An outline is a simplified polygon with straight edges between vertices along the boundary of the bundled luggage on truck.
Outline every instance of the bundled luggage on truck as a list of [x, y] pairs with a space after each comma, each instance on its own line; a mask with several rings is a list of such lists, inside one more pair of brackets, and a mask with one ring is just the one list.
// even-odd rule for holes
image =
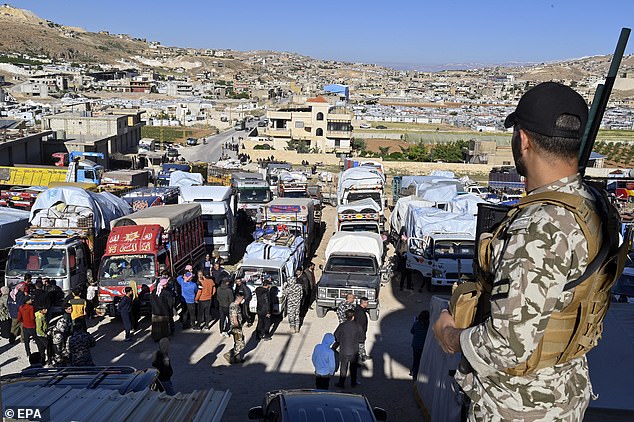
[[264, 212], [262, 224], [262, 229], [266, 231], [268, 229], [275, 231], [283, 227], [284, 230], [304, 239], [307, 251], [313, 251], [315, 236], [314, 211], [314, 203], [312, 199], [295, 198], [278, 198], [273, 200], [264, 206]]
[[48, 189], [39, 195], [30, 213], [30, 225], [26, 232], [26, 236], [16, 239], [15, 245], [10, 251], [6, 268], [6, 281], [9, 286], [21, 281], [25, 273], [53, 279], [65, 292], [77, 288], [83, 288], [88, 280], [88, 274], [95, 275], [99, 264], [99, 258], [103, 255], [111, 221], [131, 213], [131, 207], [123, 200], [107, 192], [95, 193], [76, 187], [60, 187]]
[[323, 317], [329, 309], [335, 309], [341, 301], [346, 299], [347, 294], [354, 294], [356, 298], [367, 297], [369, 301], [368, 308], [370, 319], [376, 321], [379, 315], [379, 295], [381, 284], [386, 273], [383, 267], [384, 261], [384, 247], [382, 238], [379, 234], [367, 232], [346, 232], [340, 231], [333, 235], [327, 245], [325, 254], [326, 260], [318, 286], [316, 302], [316, 313], [319, 318]]
[[178, 203], [195, 203], [200, 204], [203, 222], [205, 245], [207, 252], [216, 251], [223, 260], [229, 260], [234, 243], [236, 232], [236, 225], [234, 217], [235, 203], [235, 198], [229, 186], [189, 186], [187, 187], [181, 187], [178, 199]]
[[116, 305], [123, 296], [125, 287], [129, 286], [135, 289], [141, 303], [141, 312], [149, 313], [149, 295], [154, 287], [154, 283], [160, 276], [161, 269], [165, 269], [173, 275], [182, 274], [187, 264], [197, 265], [203, 262], [205, 252], [203, 226], [200, 204], [191, 203], [148, 208], [110, 222], [112, 227], [98, 273], [99, 291], [99, 308], [100, 314], [116, 315]]
[[384, 193], [385, 175], [374, 167], [354, 167], [340, 173], [337, 188], [337, 205], [345, 205], [363, 199], [368, 198], [373, 199], [381, 208], [382, 213], [386, 204]]
[[357, 201], [351, 202], [345, 205], [341, 205], [337, 207], [337, 218], [336, 225], [337, 231], [356, 232], [369, 232], [381, 234], [383, 227], [383, 215], [381, 212], [381, 208], [371, 197]]
[[173, 204], [178, 203], [179, 187], [174, 187], [166, 186], [164, 187], [144, 187], [133, 190], [123, 195], [122, 198], [132, 207], [133, 211], [137, 211], [154, 206]]
[[[286, 291], [290, 277], [294, 276], [295, 270], [303, 264], [305, 257], [305, 244], [303, 238], [284, 231], [275, 231], [262, 236], [247, 246], [244, 257], [236, 272], [236, 277], [243, 279], [249, 288], [253, 291], [260, 286], [265, 279], [271, 279], [271, 296], [273, 303], [273, 314], [283, 314], [286, 310]], [[255, 313], [257, 308], [257, 299], [254, 293], [249, 306], [250, 311]]]

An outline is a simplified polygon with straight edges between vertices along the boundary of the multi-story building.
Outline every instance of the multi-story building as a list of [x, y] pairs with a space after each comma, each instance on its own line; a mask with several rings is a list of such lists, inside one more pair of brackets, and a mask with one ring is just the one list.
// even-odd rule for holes
[[349, 154], [351, 150], [352, 124], [353, 114], [344, 107], [331, 105], [324, 97], [309, 98], [303, 105], [286, 106], [276, 111], [267, 111], [268, 125], [262, 135], [272, 140], [274, 149], [285, 149], [290, 141], [299, 141], [304, 142], [306, 147], [310, 150], [328, 153], [340, 153]]

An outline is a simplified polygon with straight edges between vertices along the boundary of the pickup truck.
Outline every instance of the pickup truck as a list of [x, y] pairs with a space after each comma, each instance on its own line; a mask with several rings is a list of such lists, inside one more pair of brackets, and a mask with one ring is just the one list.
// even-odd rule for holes
[[358, 299], [365, 296], [369, 299], [368, 308], [370, 319], [374, 321], [378, 320], [379, 314], [379, 294], [382, 280], [386, 273], [383, 268], [383, 257], [384, 253], [382, 237], [378, 234], [367, 232], [336, 232], [328, 243], [326, 250], [326, 266], [320, 266], [322, 273], [318, 286], [318, 291], [316, 301], [316, 316], [322, 319], [329, 309], [336, 309], [339, 303], [344, 300], [347, 294], [352, 293]]

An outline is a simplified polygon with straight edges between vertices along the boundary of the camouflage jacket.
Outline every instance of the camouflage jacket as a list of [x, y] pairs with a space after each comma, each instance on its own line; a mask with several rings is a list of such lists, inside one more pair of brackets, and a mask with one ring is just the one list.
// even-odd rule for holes
[[[463, 354], [474, 370], [471, 374], [456, 373], [456, 380], [472, 401], [471, 420], [559, 420], [582, 415], [589, 402], [591, 388], [585, 356], [550, 368], [545, 368], [523, 377], [511, 376], [502, 371], [526, 361], [538, 345], [552, 312], [564, 308], [572, 299], [572, 292], [562, 291], [566, 283], [581, 276], [588, 264], [587, 243], [572, 213], [561, 207], [543, 204], [535, 204], [520, 211], [508, 226], [505, 234], [492, 242], [491, 270], [494, 275], [491, 296], [491, 316], [481, 324], [463, 331], [460, 340]], [[535, 190], [531, 194], [550, 190], [578, 194], [592, 201], [592, 195], [582, 184], [579, 176], [571, 176]]]
[[[240, 306], [238, 305], [234, 302], [232, 302], [229, 306], [229, 318], [230, 324], [232, 328], [241, 328], [242, 326], [242, 314]], [[233, 322], [235, 317], [236, 319], [237, 317], [238, 326], [234, 326]]]

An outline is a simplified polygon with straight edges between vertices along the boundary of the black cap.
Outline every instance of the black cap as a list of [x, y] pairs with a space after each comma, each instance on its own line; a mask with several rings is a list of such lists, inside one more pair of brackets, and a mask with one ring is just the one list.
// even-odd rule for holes
[[[557, 137], [581, 139], [588, 119], [588, 107], [584, 99], [575, 91], [569, 87], [555, 82], [545, 82], [536, 86], [525, 93], [520, 100], [514, 112], [505, 118], [504, 127], [509, 128], [519, 123], [523, 129], [551, 137]], [[556, 121], [563, 114], [577, 116], [581, 121], [580, 130], [566, 130], [557, 128]]]

